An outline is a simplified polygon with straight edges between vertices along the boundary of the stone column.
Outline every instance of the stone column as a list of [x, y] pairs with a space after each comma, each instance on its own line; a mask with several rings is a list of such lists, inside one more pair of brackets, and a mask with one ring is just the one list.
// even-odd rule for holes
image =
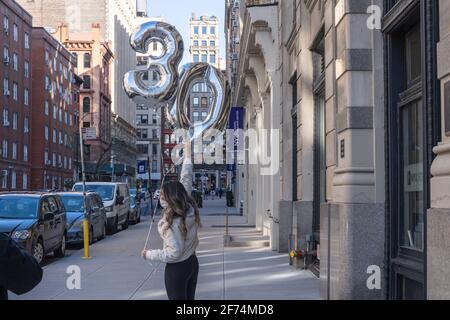
[[450, 2], [447, 0], [440, 0], [439, 6], [440, 26], [440, 41], [437, 46], [438, 64], [438, 74], [441, 84], [442, 140], [433, 150], [436, 156], [431, 168], [431, 173], [433, 177], [431, 180], [431, 209], [428, 210], [427, 220], [427, 293], [428, 299], [450, 299], [450, 181], [450, 60], [448, 54], [450, 50]]
[[379, 30], [370, 30], [367, 26], [368, 15], [367, 8], [374, 3], [382, 7], [382, 1], [374, 0], [328, 0], [326, 6], [326, 25], [331, 27], [332, 37], [328, 39], [326, 49], [328, 58], [334, 58], [335, 62], [326, 68], [326, 91], [334, 89], [336, 109], [336, 131], [327, 135], [327, 164], [331, 163], [329, 153], [336, 153], [337, 164], [329, 191], [333, 190], [331, 197], [327, 197], [329, 202], [321, 207], [321, 255], [324, 259], [326, 273], [322, 277], [322, 297], [332, 299], [383, 299], [383, 290], [368, 290], [367, 283], [369, 266], [375, 265], [383, 270], [384, 254], [384, 202], [376, 202], [376, 175], [384, 175], [383, 169], [375, 173], [376, 159], [374, 148], [374, 116], [375, 108], [383, 108], [383, 104], [375, 98], [383, 95], [382, 88], [376, 87], [374, 83], [383, 70], [378, 60], [380, 56], [374, 57], [373, 48], [384, 47]]

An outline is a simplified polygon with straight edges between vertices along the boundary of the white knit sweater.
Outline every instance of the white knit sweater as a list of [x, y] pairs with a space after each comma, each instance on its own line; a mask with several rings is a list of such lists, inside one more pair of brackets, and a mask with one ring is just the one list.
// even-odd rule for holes
[[[183, 236], [182, 227], [182, 218], [174, 218], [172, 226], [167, 229], [167, 222], [165, 214], [158, 224], [158, 231], [163, 240], [163, 250], [151, 250], [146, 252], [146, 259], [153, 261], [160, 261], [164, 263], [176, 263], [184, 261], [190, 258], [194, 254], [199, 242], [198, 237], [198, 226], [195, 220], [195, 210], [191, 207], [188, 212], [186, 218], [186, 224], [187, 232], [186, 237]], [[189, 195], [191, 195], [192, 189], [193, 170], [190, 160], [183, 162], [183, 165], [180, 182], [182, 183]]]

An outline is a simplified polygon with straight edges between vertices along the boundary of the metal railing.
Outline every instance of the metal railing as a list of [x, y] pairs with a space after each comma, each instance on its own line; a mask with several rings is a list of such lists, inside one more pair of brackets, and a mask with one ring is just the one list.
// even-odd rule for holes
[[278, 0], [246, 0], [245, 5], [246, 3], [246, 7], [264, 6], [278, 5]]

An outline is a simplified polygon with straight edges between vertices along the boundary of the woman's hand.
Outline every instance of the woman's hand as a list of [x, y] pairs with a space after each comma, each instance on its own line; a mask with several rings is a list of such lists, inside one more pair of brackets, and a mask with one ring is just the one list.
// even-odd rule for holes
[[147, 257], [147, 253], [148, 251], [147, 250], [143, 250], [141, 253], [141, 256], [146, 260], [147, 260], [146, 255]]

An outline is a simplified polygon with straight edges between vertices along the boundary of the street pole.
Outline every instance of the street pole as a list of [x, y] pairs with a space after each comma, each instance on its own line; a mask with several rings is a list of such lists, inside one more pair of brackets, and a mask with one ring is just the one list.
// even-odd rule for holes
[[111, 165], [112, 169], [111, 176], [111, 181], [114, 182], [115, 182], [115, 176], [114, 178], [115, 173], [114, 162], [114, 155], [112, 150], [111, 155]]
[[80, 155], [82, 175], [83, 189], [84, 216], [83, 226], [84, 244], [84, 254], [83, 259], [88, 260], [86, 259], [90, 259], [89, 250], [89, 226], [88, 217], [86, 209], [87, 208], [86, 203], [87, 205], [86, 198], [86, 184], [85, 165], [84, 158], [83, 141], [83, 137], [82, 128], [83, 127], [79, 126], [80, 144]]

